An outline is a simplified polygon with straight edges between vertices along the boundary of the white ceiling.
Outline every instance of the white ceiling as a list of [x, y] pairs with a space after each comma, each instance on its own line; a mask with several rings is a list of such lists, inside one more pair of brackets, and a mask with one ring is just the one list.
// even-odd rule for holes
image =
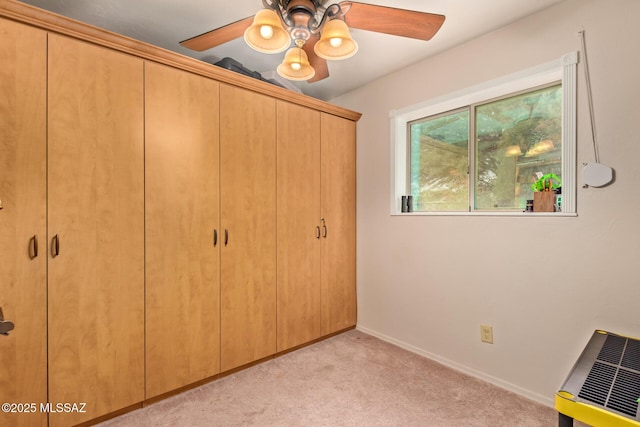
[[[352, 29], [352, 36], [359, 45], [359, 51], [355, 56], [344, 61], [329, 61], [330, 77], [319, 82], [309, 84], [305, 82], [295, 83], [305, 94], [324, 100], [329, 100], [387, 74], [480, 35], [488, 32], [564, 0], [368, 0], [372, 4], [442, 14], [446, 19], [440, 31], [428, 42]], [[251, 70], [262, 72], [273, 71], [282, 60], [283, 54], [271, 55], [255, 52], [239, 39], [203, 52], [195, 52], [178, 45], [181, 41], [238, 20], [254, 15], [262, 6], [261, 0], [59, 0], [22, 0], [26, 3], [84, 22], [195, 58], [214, 63], [225, 57], [232, 57]]]

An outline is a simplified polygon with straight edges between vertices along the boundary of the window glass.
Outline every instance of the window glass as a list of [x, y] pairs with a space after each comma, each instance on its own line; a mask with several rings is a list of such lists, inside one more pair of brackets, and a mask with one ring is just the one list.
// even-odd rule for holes
[[527, 199], [533, 199], [533, 191], [530, 186], [542, 175], [552, 173], [562, 179], [561, 137], [562, 133], [562, 85], [555, 85], [550, 87], [515, 96], [505, 98], [475, 107], [475, 139], [476, 143], [475, 168], [475, 209], [482, 210], [523, 209]]
[[469, 203], [468, 161], [469, 111], [466, 109], [462, 111], [453, 112], [422, 120], [409, 124], [410, 128], [410, 193], [413, 199], [413, 211], [467, 211]]

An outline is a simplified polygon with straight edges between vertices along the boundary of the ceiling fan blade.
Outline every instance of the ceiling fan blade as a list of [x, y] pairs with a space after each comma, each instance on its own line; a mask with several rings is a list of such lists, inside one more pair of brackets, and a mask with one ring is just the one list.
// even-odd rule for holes
[[203, 51], [228, 42], [237, 38], [242, 37], [245, 31], [253, 22], [253, 16], [249, 17], [210, 31], [194, 37], [180, 42], [181, 45], [190, 49], [197, 51]]
[[345, 18], [346, 22], [349, 27], [399, 36], [429, 41], [439, 30], [445, 19], [445, 15], [434, 14], [355, 2], [346, 1], [340, 3], [341, 8], [346, 10]]
[[319, 36], [311, 36], [306, 42], [303, 47], [303, 49], [307, 54], [309, 61], [310, 65], [315, 69], [315, 75], [310, 79], [306, 81], [309, 83], [311, 83], [322, 80], [329, 77], [328, 65], [326, 60], [317, 56], [314, 50], [314, 46], [319, 39]]

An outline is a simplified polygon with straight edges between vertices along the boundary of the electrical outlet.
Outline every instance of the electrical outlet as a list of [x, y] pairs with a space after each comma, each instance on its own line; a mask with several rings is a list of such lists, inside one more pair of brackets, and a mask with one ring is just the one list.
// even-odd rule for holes
[[492, 326], [486, 325], [480, 325], [481, 341], [486, 343], [493, 344], [493, 330]]

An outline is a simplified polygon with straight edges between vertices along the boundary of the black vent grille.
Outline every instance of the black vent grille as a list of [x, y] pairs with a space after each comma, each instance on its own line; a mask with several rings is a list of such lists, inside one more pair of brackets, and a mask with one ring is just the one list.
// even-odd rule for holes
[[612, 335], [608, 335], [606, 340], [597, 358], [599, 360], [617, 365], [620, 363], [621, 357], [624, 350], [627, 339], [623, 337]]
[[638, 409], [638, 404], [637, 400], [640, 396], [640, 373], [620, 369], [615, 382], [613, 386], [607, 407], [631, 416], [635, 416]]
[[627, 346], [625, 352], [623, 359], [620, 366], [638, 371], [640, 371], [640, 341], [636, 340], [628, 340]]
[[616, 369], [615, 367], [599, 362], [595, 362], [579, 394], [580, 397], [605, 407], [605, 404], [615, 377]]
[[638, 412], [638, 400], [640, 396], [640, 341], [632, 340], [614, 335], [609, 335], [606, 340], [581, 389], [578, 396], [583, 399], [632, 417], [636, 417]]

